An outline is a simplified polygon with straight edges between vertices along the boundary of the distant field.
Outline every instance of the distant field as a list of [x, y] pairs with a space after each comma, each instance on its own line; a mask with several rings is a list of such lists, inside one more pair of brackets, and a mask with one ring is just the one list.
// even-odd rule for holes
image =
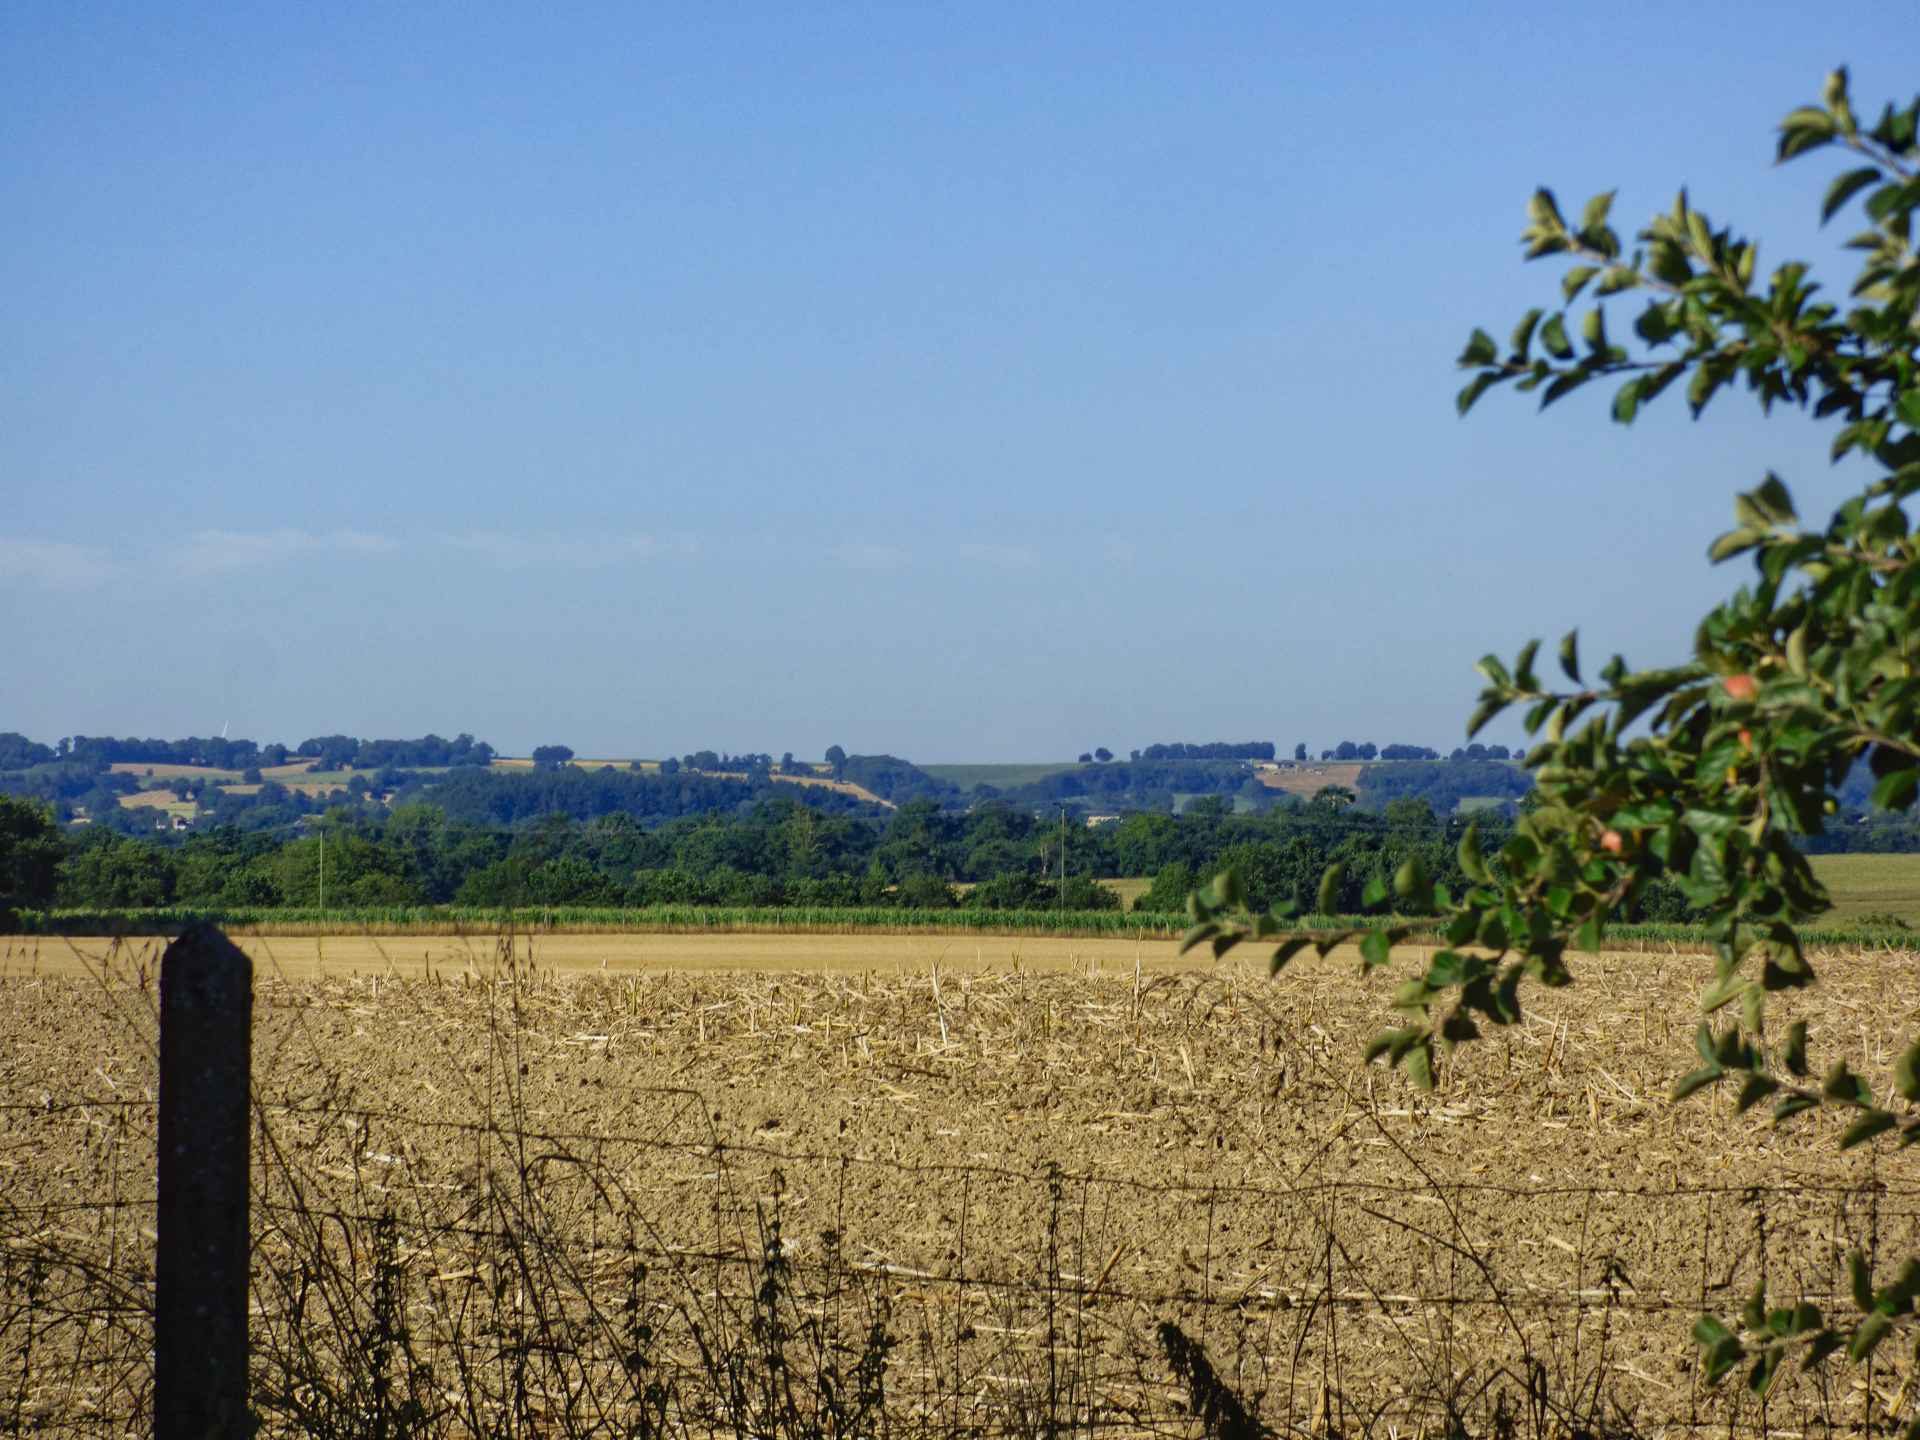
[[[565, 763], [571, 767], [585, 769], [598, 769], [610, 767], [625, 769], [635, 762], [625, 759], [584, 759], [576, 758]], [[495, 756], [490, 763], [493, 768], [532, 770], [535, 761], [524, 757], [516, 758]], [[644, 770], [654, 770], [658, 768], [659, 761], [638, 761]]]
[[1003, 789], [1034, 783], [1053, 775], [1080, 768], [1077, 762], [1025, 764], [925, 764], [917, 767], [926, 773], [957, 786], [964, 791], [980, 783]]
[[111, 764], [110, 772], [132, 774], [138, 777], [170, 778], [180, 776], [237, 776], [241, 772], [234, 770], [222, 770], [206, 766], [182, 764], [148, 764], [123, 762]]
[[1307, 763], [1296, 769], [1260, 772], [1258, 777], [1266, 787], [1309, 798], [1324, 786], [1334, 785], [1342, 786], [1357, 793], [1361, 764]]
[[133, 795], [122, 796], [120, 802], [123, 808], [156, 807], [184, 814], [191, 817], [197, 806], [191, 801], [178, 801], [171, 792], [163, 789], [143, 790]]
[[1877, 855], [1857, 854], [1810, 857], [1812, 866], [1834, 901], [1835, 909], [1821, 923], [1856, 920], [1871, 914], [1890, 914], [1920, 929], [1920, 854]]

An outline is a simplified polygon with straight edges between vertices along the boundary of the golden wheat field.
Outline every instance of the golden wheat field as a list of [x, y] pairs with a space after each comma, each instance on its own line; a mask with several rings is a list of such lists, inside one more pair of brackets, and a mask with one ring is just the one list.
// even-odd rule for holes
[[[401, 1295], [380, 1325], [403, 1332], [423, 1433], [476, 1434], [519, 1414], [550, 1433], [597, 1433], [580, 1415], [714, 1434], [804, 1414], [840, 1423], [855, 1372], [892, 1433], [1202, 1433], [1206, 1384], [1169, 1357], [1196, 1341], [1215, 1381], [1258, 1424], [1283, 1433], [1863, 1433], [1920, 1405], [1911, 1358], [1894, 1354], [1859, 1385], [1843, 1366], [1781, 1383], [1763, 1410], [1737, 1386], [1702, 1388], [1686, 1333], [1701, 1308], [1735, 1312], [1756, 1280], [1842, 1306], [1844, 1252], [1871, 1235], [1888, 1255], [1915, 1253], [1913, 1152], [1838, 1152], [1823, 1119], [1777, 1131], [1714, 1094], [1671, 1105], [1663, 1096], [1691, 1059], [1701, 958], [1638, 953], [1584, 960], [1572, 989], [1534, 993], [1528, 1022], [1464, 1052], [1431, 1096], [1360, 1060], [1366, 1036], [1389, 1020], [1386, 977], [1357, 978], [1351, 954], [1299, 962], [1275, 982], [1256, 965], [1193, 965], [1154, 945], [1069, 941], [936, 942], [909, 937], [577, 936], [514, 942], [256, 940], [255, 1064], [260, 1123], [256, 1363], [308, 1377], [278, 1390], [265, 1430], [315, 1428], [394, 1386], [360, 1377], [375, 1294]], [[139, 1290], [141, 1183], [150, 1184], [156, 946], [14, 941], [0, 966], [0, 1079], [11, 1254], [50, 1234], [64, 1264]], [[1780, 1008], [1812, 1020], [1812, 1051], [1881, 1080], [1916, 1028], [1914, 956], [1860, 953], [1817, 957], [1825, 988]], [[138, 1371], [138, 1314], [112, 1355], [75, 1334], [0, 1374], [44, 1423], [85, 1430]], [[787, 1404], [739, 1378], [769, 1364], [812, 1397]]]

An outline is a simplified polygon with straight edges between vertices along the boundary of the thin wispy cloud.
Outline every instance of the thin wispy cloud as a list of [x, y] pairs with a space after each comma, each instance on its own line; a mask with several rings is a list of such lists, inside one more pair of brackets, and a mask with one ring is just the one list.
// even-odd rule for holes
[[0, 537], [0, 585], [16, 585], [53, 590], [76, 588], [104, 582], [113, 576], [117, 568], [106, 552], [96, 547], [53, 541]]
[[1039, 562], [1039, 556], [1034, 552], [1025, 548], [967, 543], [959, 545], [958, 552], [962, 558], [972, 563], [1003, 569], [1023, 569], [1035, 567]]
[[304, 556], [332, 553], [364, 557], [398, 550], [399, 542], [379, 534], [344, 529], [322, 535], [294, 529], [264, 532], [202, 531], [165, 558], [171, 569], [186, 579], [258, 570]]
[[841, 546], [833, 553], [841, 563], [855, 569], [874, 571], [898, 569], [907, 563], [908, 557], [905, 552], [895, 547], [870, 543], [850, 543]]
[[440, 544], [484, 558], [489, 563], [518, 568], [539, 565], [600, 568], [649, 561], [665, 553], [691, 553], [693, 543], [686, 539], [664, 542], [651, 536], [633, 534], [604, 536], [550, 533], [514, 534], [474, 531], [464, 535], [440, 537]]

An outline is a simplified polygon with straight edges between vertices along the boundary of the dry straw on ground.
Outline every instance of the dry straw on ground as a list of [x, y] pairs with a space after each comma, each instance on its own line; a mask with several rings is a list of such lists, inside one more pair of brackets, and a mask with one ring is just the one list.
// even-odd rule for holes
[[[1422, 1098], [1359, 1053], [1383, 1017], [1384, 984], [1329, 961], [1272, 982], [1246, 971], [1017, 973], [1004, 969], [558, 977], [534, 945], [407, 975], [260, 979], [256, 1055], [260, 1115], [256, 1367], [267, 1429], [291, 1433], [1199, 1433], [1210, 1390], [1164, 1325], [1198, 1344], [1219, 1383], [1212, 1428], [1234, 1424], [1223, 1393], [1273, 1431], [1308, 1433], [1852, 1433], [1913, 1414], [1912, 1362], [1894, 1355], [1859, 1387], [1844, 1367], [1782, 1383], [1763, 1412], [1738, 1389], [1701, 1390], [1685, 1332], [1701, 1307], [1733, 1312], [1758, 1277], [1844, 1309], [1843, 1252], [1869, 1239], [1890, 1257], [1916, 1253], [1911, 1155], [1838, 1154], [1820, 1121], [1778, 1133], [1710, 1098], [1673, 1107], [1661, 1097], [1689, 1060], [1701, 960], [1640, 954], [1588, 962], [1575, 989], [1537, 995], [1530, 1022], [1467, 1052], [1441, 1092]], [[92, 956], [96, 979], [11, 971], [0, 990], [6, 1262], [0, 1313], [0, 1402], [16, 1423], [116, 1434], [138, 1417], [150, 1268], [153, 947]], [[1817, 1051], [1882, 1076], [1914, 1031], [1912, 958], [1824, 956], [1825, 989], [1803, 1001]]]

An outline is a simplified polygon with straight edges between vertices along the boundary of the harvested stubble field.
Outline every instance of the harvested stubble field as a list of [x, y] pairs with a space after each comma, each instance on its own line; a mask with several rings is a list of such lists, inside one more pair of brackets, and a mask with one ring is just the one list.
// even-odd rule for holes
[[[392, 1433], [999, 1433], [1200, 1433], [1206, 1382], [1170, 1372], [1167, 1324], [1204, 1346], [1212, 1370], [1264, 1425], [1282, 1433], [1439, 1434], [1451, 1416], [1471, 1434], [1860, 1433], [1911, 1414], [1919, 1381], [1902, 1355], [1857, 1387], [1843, 1367], [1781, 1382], [1763, 1414], [1739, 1387], [1699, 1388], [1686, 1332], [1699, 1308], [1735, 1311], [1758, 1277], [1844, 1311], [1843, 1253], [1871, 1237], [1890, 1258], [1916, 1253], [1913, 1154], [1838, 1153], [1820, 1121], [1776, 1132], [1711, 1098], [1670, 1106], [1663, 1092], [1690, 1063], [1700, 958], [1631, 954], [1586, 961], [1575, 989], [1537, 994], [1530, 1023], [1464, 1054], [1442, 1091], [1425, 1098], [1359, 1056], [1389, 986], [1356, 978], [1350, 955], [1299, 963], [1277, 984], [1248, 969], [898, 967], [885, 970], [561, 974], [534, 945], [435, 968], [302, 978], [291, 968], [257, 981], [256, 1383], [267, 1432]], [[123, 1433], [140, 1401], [151, 1257], [153, 979], [158, 948], [98, 948], [91, 977], [10, 968], [0, 990], [6, 1292], [0, 1298], [0, 1386], [13, 1416], [71, 1431]], [[1822, 956], [1825, 988], [1805, 1003], [1816, 1052], [1882, 1076], [1914, 1031], [1912, 955]]]

